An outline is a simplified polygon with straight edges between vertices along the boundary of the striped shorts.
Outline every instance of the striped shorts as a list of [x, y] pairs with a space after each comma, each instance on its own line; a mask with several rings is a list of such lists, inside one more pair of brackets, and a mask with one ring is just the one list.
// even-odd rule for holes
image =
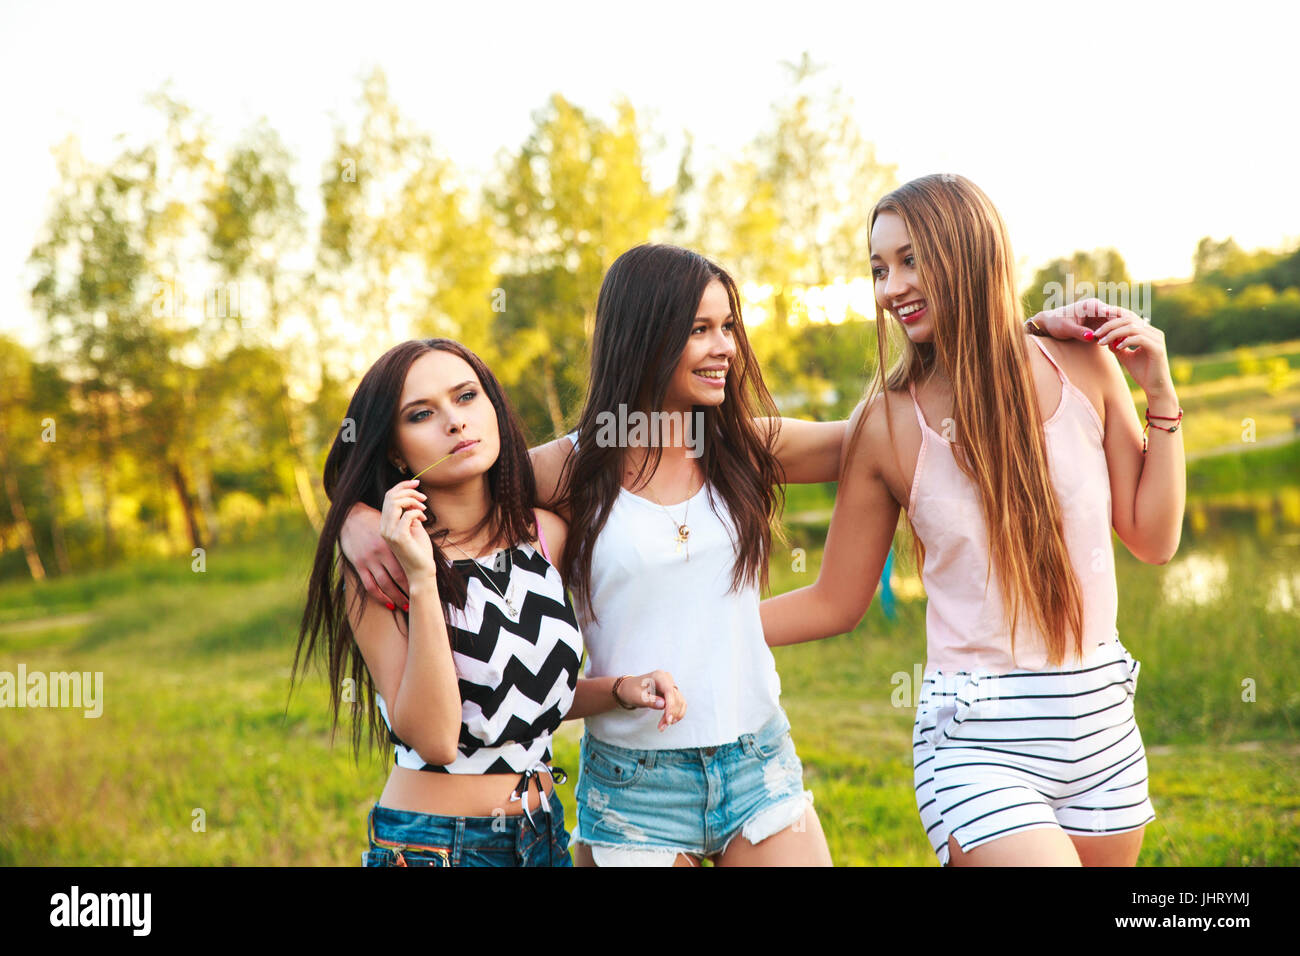
[[948, 865], [950, 834], [964, 853], [985, 843], [1023, 830], [1056, 826], [1071, 834], [1094, 836], [1134, 830], [1156, 818], [1148, 795], [1146, 754], [1134, 716], [1133, 699], [1140, 665], [1117, 640], [1098, 646], [1077, 670], [1018, 671], [999, 674], [933, 671], [924, 678], [913, 733], [915, 791], [922, 824], [941, 865]]

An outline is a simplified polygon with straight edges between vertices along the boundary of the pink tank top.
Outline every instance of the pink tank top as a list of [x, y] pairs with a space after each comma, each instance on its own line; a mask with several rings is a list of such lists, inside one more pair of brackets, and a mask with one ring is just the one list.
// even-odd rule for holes
[[[1048, 668], [1045, 640], [1022, 603], [1014, 656], [996, 568], [991, 568], [987, 529], [975, 485], [957, 466], [950, 442], [927, 426], [912, 385], [908, 384], [922, 435], [907, 512], [926, 552], [921, 576], [927, 593], [927, 674], [935, 670], [1004, 673], [1014, 670], [1040, 670]], [[1083, 603], [1083, 644], [1085, 660], [1097, 646], [1116, 641], [1117, 594], [1111, 532], [1111, 501], [1108, 469], [1103, 446], [1104, 427], [1090, 400], [1072, 384], [1044, 345], [1031, 336], [1058, 373], [1062, 386], [1060, 404], [1044, 424], [1050, 477], [1062, 512], [1064, 536], [1070, 560], [1081, 587]], [[1079, 665], [1069, 645], [1063, 669]]]

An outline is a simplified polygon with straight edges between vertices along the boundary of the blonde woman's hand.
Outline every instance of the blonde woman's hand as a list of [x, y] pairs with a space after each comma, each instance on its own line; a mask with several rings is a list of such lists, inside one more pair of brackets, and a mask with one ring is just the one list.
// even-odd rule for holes
[[423, 524], [426, 519], [425, 495], [418, 490], [418, 479], [408, 479], [396, 484], [385, 494], [380, 515], [380, 535], [398, 558], [409, 581], [414, 582], [418, 579], [437, 577], [431, 539]]
[[1046, 330], [1053, 337], [1059, 339], [1077, 339], [1085, 341], [1095, 341], [1097, 327], [1110, 320], [1119, 317], [1125, 310], [1109, 305], [1094, 297], [1080, 300], [1073, 303], [1037, 313], [1032, 319]]
[[1096, 331], [1096, 344], [1110, 347], [1120, 364], [1138, 386], [1142, 388], [1149, 400], [1173, 397], [1174, 389], [1167, 353], [1164, 333], [1144, 318], [1131, 311], [1120, 309], [1120, 315], [1101, 325]]
[[662, 731], [672, 724], [679, 722], [686, 712], [686, 701], [669, 672], [657, 670], [646, 674], [629, 677], [619, 685], [618, 697], [624, 704], [638, 707], [664, 710], [657, 728]]

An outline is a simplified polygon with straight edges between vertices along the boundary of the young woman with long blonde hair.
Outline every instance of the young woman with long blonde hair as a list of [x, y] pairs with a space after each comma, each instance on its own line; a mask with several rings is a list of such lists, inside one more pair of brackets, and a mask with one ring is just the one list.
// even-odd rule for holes
[[[639, 691], [623, 675], [650, 671], [644, 660], [672, 676], [646, 689], [666, 700], [669, 713], [657, 719], [616, 706], [589, 713], [581, 749], [575, 860], [580, 864], [689, 866], [706, 859], [718, 865], [830, 864], [829, 852], [779, 699], [780, 682], [762, 630], [759, 607], [782, 483], [835, 481], [846, 422], [816, 423], [778, 417], [745, 333], [736, 283], [722, 268], [687, 248], [646, 244], [624, 252], [602, 281], [592, 342], [591, 378], [584, 408], [573, 433], [531, 450], [539, 503], [570, 523], [561, 569], [573, 592], [589, 654], [585, 677], [626, 697]], [[355, 506], [340, 534], [341, 544], [375, 600], [401, 600], [406, 579], [379, 531], [380, 515], [364, 503]], [[666, 415], [680, 427], [668, 440], [653, 430], [607, 435], [608, 423]], [[1043, 317], [1055, 335], [1080, 334], [1083, 329], [1075, 309]]]
[[[1186, 493], [1180, 417], [1161, 331], [1127, 310], [1111, 309], [1112, 317], [1077, 341], [1047, 341], [1024, 334], [1015, 286], [1014, 263], [1003, 221], [984, 193], [961, 176], [927, 176], [902, 186], [878, 202], [871, 219], [871, 262], [878, 308], [878, 374], [846, 434], [840, 483], [819, 577], [814, 584], [762, 603], [764, 630], [770, 646], [808, 641], [853, 630], [871, 600], [903, 509], [915, 536], [927, 595], [927, 659], [914, 728], [915, 787], [922, 823], [941, 864], [1133, 865], [1154, 812], [1148, 795], [1145, 753], [1132, 708], [1139, 666], [1119, 640], [1111, 528], [1139, 560], [1163, 564], [1176, 552]], [[1122, 370], [1146, 393], [1150, 434], [1148, 448]], [[903, 332], [902, 355], [891, 368], [886, 363], [891, 324]]]

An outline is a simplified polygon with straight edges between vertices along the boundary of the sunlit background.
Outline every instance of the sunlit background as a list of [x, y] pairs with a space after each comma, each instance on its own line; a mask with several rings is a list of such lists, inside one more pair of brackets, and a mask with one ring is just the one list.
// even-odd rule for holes
[[[503, 382], [535, 442], [567, 430], [583, 402], [587, 338], [601, 275], [620, 251], [647, 239], [689, 244], [725, 264], [741, 285], [753, 343], [783, 415], [828, 420], [848, 416], [875, 366], [874, 302], [866, 267], [866, 215], [885, 190], [927, 172], [961, 173], [983, 187], [1008, 221], [1028, 312], [1085, 288], [1149, 314], [1167, 334], [1189, 456], [1189, 501], [1181, 551], [1168, 566], [1146, 567], [1119, 550], [1122, 637], [1143, 666], [1137, 713], [1150, 750], [1156, 813], [1142, 861], [1155, 864], [1300, 863], [1300, 648], [1300, 193], [1294, 49], [1300, 18], [1292, 5], [951, 3], [369, 4], [7, 4], [0, 8], [4, 213], [0, 218], [0, 669], [103, 671], [104, 717], [89, 720], [55, 709], [0, 712], [0, 863], [354, 863], [366, 808], [382, 786], [384, 760], [358, 768], [328, 737], [324, 686], [308, 682], [284, 714], [287, 669], [309, 560], [325, 509], [321, 465], [358, 376], [393, 343], [412, 336], [453, 335], [481, 354]], [[851, 636], [778, 653], [787, 710], [838, 863], [932, 863], [910, 796], [909, 711], [890, 698], [924, 656], [924, 592], [902, 548], [884, 597]], [[799, 586], [816, 573], [835, 486], [790, 487], [786, 522], [808, 570], [782, 552], [772, 562], [776, 590]], [[573, 727], [556, 753], [577, 767]]]

